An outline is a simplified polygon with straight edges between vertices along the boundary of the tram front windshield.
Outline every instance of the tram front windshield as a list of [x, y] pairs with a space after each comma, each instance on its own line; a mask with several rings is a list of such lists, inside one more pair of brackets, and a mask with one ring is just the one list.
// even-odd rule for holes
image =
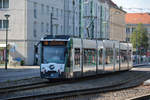
[[65, 62], [65, 47], [63, 46], [44, 46], [43, 49], [43, 62], [46, 63], [53, 63], [64, 64]]

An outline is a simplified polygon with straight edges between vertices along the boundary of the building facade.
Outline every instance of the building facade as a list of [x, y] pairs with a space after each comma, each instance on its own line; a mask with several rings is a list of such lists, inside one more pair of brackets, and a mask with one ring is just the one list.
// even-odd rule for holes
[[126, 12], [116, 6], [111, 6], [110, 9], [110, 40], [115, 40], [125, 42], [126, 40], [126, 32], [125, 29], [126, 31], [125, 16]]
[[65, 13], [64, 22], [65, 29], [64, 30], [64, 34], [68, 34], [76, 37], [89, 38], [107, 39], [109, 39], [109, 5], [108, 1], [102, 0], [64, 0], [64, 9]]
[[149, 39], [149, 43], [147, 44], [150, 44], [150, 14], [148, 13], [127, 13], [126, 16], [126, 40], [129, 41], [130, 41], [130, 39], [131, 35], [138, 25], [138, 24], [142, 23], [140, 24], [143, 24], [144, 28], [146, 28], [148, 33], [147, 35]]
[[[35, 60], [35, 45], [40, 39], [42, 37], [47, 34], [56, 35], [68, 35], [76, 37], [88, 38], [109, 39], [109, 7], [108, 3], [104, 0], [0, 0], [0, 63], [4, 63], [5, 57], [5, 51], [6, 43], [5, 45], [6, 37], [6, 28], [7, 24], [9, 24], [8, 30], [9, 60], [9, 64], [10, 64], [17, 60], [18, 61], [24, 61], [25, 65], [33, 65]], [[9, 22], [7, 23], [5, 16], [4, 18], [5, 13], [10, 15]]]
[[39, 0], [1, 0], [0, 16], [0, 26], [1, 24], [0, 31], [0, 40], [1, 48], [0, 46], [1, 53], [0, 51], [1, 62], [2, 64], [5, 58], [5, 46], [6, 48], [5, 41], [6, 37], [5, 39], [6, 34], [5, 29], [6, 31], [5, 22], [4, 24], [5, 20], [4, 14], [9, 14], [10, 15], [9, 22], [8, 36], [9, 52], [9, 64], [10, 64], [17, 60], [23, 60], [26, 65], [33, 65], [34, 61], [34, 55], [35, 57], [34, 50], [34, 46], [40, 39], [40, 38], [44, 36], [44, 34], [52, 34], [50, 33], [51, 31], [49, 30], [53, 30], [53, 34], [63, 34], [63, 25], [64, 27], [62, 18], [64, 18], [64, 5], [61, 5], [64, 3], [63, 0], [53, 0], [49, 1], [49, 0]]

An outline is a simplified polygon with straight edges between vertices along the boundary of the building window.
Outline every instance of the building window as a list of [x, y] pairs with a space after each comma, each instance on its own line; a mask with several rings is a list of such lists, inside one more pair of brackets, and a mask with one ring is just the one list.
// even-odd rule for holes
[[5, 8], [9, 8], [9, 0], [0, 0], [0, 9]]
[[58, 25], [56, 25], [56, 36], [58, 33]]
[[48, 5], [47, 5], [46, 9], [47, 7], [47, 15], [49, 15], [50, 11], [50, 9]]
[[37, 37], [37, 29], [36, 31], [37, 27], [37, 22], [34, 22], [33, 26], [34, 24], [33, 29], [33, 36], [36, 37]]
[[41, 13], [44, 14], [44, 4], [41, 4]]
[[2, 0], [0, 0], [0, 9], [4, 7], [3, 6]]
[[56, 10], [56, 15], [58, 18], [58, 7]]
[[42, 21], [41, 26], [41, 32], [44, 32], [44, 23]]
[[63, 17], [63, 10], [61, 8], [61, 17]]
[[46, 27], [46, 31], [48, 34], [49, 30], [49, 24], [47, 22]]
[[2, 20], [0, 20], [0, 29], [2, 29]]
[[8, 20], [3, 20], [3, 28], [8, 28]]
[[37, 3], [34, 3], [34, 18], [37, 18]]
[[9, 21], [7, 20], [0, 20], [0, 29], [4, 29], [9, 28]]
[[130, 33], [130, 28], [126, 28], [126, 33]]
[[61, 35], [63, 31], [63, 26], [61, 24]]
[[9, 0], [3, 0], [3, 8], [9, 8]]
[[132, 31], [133, 32], [134, 32], [135, 28], [133, 26]]
[[78, 27], [76, 27], [76, 36], [78, 33]]
[[51, 7], [52, 12], [51, 10], [52, 14], [54, 10], [54, 7]]

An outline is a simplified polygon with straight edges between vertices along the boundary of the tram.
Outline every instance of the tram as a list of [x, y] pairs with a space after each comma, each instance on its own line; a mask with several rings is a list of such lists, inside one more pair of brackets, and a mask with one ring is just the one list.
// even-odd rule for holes
[[69, 36], [60, 35], [56, 36], [48, 35], [47, 36], [41, 39], [39, 49], [40, 47], [40, 72], [41, 78], [51, 79], [72, 78], [78, 78], [93, 75], [107, 73], [115, 72], [119, 71], [130, 70], [132, 67], [132, 45], [128, 43], [120, 43], [119, 41], [105, 40], [94, 40], [78, 38], [73, 38]]

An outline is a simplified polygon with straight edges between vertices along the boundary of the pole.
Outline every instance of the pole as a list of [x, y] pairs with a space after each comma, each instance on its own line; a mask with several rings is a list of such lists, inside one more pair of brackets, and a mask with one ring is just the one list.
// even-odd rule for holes
[[83, 47], [83, 36], [84, 38], [83, 33], [83, 0], [79, 0], [79, 10], [80, 8], [79, 13], [79, 19], [80, 17], [79, 22], [80, 26], [79, 31], [80, 31], [79, 36], [81, 39], [81, 47], [80, 47], [81, 49], [80, 60], [81, 58], [80, 62], [81, 70], [81, 74], [83, 77], [83, 69], [84, 71], [83, 67], [83, 63], [84, 59], [83, 58], [84, 54]]
[[73, 36], [75, 36], [75, 0], [72, 1], [73, 5]]
[[106, 22], [105, 25], [105, 40], [107, 40], [106, 37], [107, 33], [106, 32]]
[[5, 56], [5, 68], [7, 71], [7, 66], [8, 60], [7, 58], [8, 56], [7, 48], [8, 44], [7, 46], [8, 42], [8, 17], [6, 17], [6, 24], [7, 22], [6, 27], [6, 43]]
[[53, 13], [51, 13], [51, 35], [53, 35]]
[[80, 39], [82, 37], [81, 33], [82, 35], [82, 16], [83, 18], [82, 13], [82, 0], [79, 0], [79, 26], [80, 24], [79, 29], [79, 35]]
[[94, 36], [94, 26], [93, 13], [93, 1], [91, 1], [91, 12], [90, 10], [91, 14], [91, 21], [92, 25], [91, 32], [91, 37], [93, 40]]

